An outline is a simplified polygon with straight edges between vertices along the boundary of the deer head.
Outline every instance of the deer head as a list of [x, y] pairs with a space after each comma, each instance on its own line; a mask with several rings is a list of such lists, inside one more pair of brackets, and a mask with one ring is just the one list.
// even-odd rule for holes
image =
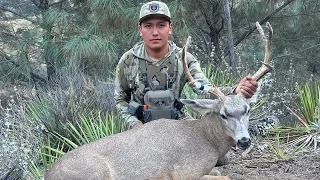
[[[217, 87], [213, 85], [207, 92], [214, 95], [219, 99], [213, 100], [209, 100], [197, 101], [197, 106], [191, 105], [196, 108], [190, 108], [198, 112], [208, 113], [214, 109], [220, 115], [220, 119], [224, 125], [226, 133], [232, 137], [237, 144], [237, 146], [243, 149], [249, 147], [251, 142], [248, 130], [250, 111], [250, 107], [248, 101], [241, 92], [236, 95], [224, 95]], [[259, 69], [252, 77], [252, 79], [258, 81], [266, 74], [272, 70], [272, 68], [270, 65], [270, 42], [273, 31], [271, 25], [267, 22], [267, 26], [269, 30], [269, 39], [267, 39], [262, 28], [257, 21], [256, 25], [264, 43], [265, 51], [264, 61]], [[188, 69], [188, 66], [186, 58], [187, 54], [187, 48], [190, 43], [190, 36], [189, 36], [184, 47], [182, 51], [182, 60], [184, 71], [190, 86], [195, 87], [197, 83], [191, 75]], [[182, 101], [187, 104], [191, 101]]]

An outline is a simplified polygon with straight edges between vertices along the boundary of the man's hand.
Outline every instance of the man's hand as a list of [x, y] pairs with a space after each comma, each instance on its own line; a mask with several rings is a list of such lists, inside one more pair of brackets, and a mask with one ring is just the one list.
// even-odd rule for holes
[[234, 92], [237, 94], [241, 92], [243, 93], [241, 94], [243, 94], [246, 99], [247, 97], [247, 99], [252, 97], [256, 91], [258, 87], [258, 85], [257, 81], [251, 79], [253, 78], [249, 75], [247, 76], [240, 81], [236, 88]]

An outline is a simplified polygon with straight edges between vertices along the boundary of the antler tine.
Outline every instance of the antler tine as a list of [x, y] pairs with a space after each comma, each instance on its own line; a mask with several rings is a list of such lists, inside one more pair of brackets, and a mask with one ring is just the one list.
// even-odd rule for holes
[[214, 85], [212, 85], [212, 86], [209, 90], [208, 92], [212, 94], [217, 96], [220, 100], [225, 101], [225, 99], [228, 97], [222, 93], [219, 88], [218, 88]]
[[[183, 47], [182, 54], [182, 60], [184, 73], [186, 77], [189, 82], [189, 85], [193, 87], [195, 86], [196, 80], [192, 77], [188, 68], [187, 57], [187, 49], [190, 44], [191, 38], [192, 37], [188, 36], [185, 46]], [[210, 93], [217, 96], [217, 97], [223, 101], [227, 98], [226, 97], [218, 88], [213, 85], [212, 86], [208, 91]]]
[[265, 52], [264, 61], [259, 69], [252, 77], [252, 79], [258, 81], [266, 74], [271, 71], [272, 71], [273, 67], [270, 65], [270, 61], [271, 49], [270, 49], [272, 34], [273, 34], [273, 30], [268, 21], [266, 24], [266, 25], [269, 31], [269, 39], [266, 38], [264, 31], [259, 23], [260, 22], [256, 22], [256, 25], [259, 32], [262, 38], [265, 48]]
[[185, 46], [183, 47], [182, 54], [182, 58], [183, 66], [184, 74], [185, 74], [190, 86], [194, 86], [195, 82], [196, 82], [192, 76], [191, 75], [188, 68], [187, 57], [187, 48], [189, 47], [191, 39], [191, 36], [188, 36]]

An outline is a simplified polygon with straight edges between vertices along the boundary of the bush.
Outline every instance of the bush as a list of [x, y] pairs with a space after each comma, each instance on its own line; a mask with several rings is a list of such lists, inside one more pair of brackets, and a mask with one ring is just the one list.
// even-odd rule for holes
[[29, 119], [44, 125], [47, 130], [56, 132], [63, 134], [64, 130], [62, 125], [68, 122], [75, 124], [80, 121], [79, 117], [83, 115], [88, 117], [92, 112], [99, 111], [105, 114], [109, 112], [115, 112], [115, 102], [113, 97], [114, 91], [114, 84], [110, 83], [106, 83], [98, 80], [92, 80], [92, 78], [85, 76], [82, 72], [69, 70], [61, 71], [50, 86], [42, 88], [37, 91], [37, 95], [32, 102], [28, 104], [28, 108], [26, 114]]

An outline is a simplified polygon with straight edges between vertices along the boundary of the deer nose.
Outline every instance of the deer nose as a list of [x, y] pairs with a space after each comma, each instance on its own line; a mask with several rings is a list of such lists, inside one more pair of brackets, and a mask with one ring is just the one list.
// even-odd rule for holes
[[251, 139], [246, 137], [242, 137], [239, 141], [238, 139], [238, 147], [242, 149], [247, 149], [251, 144]]

